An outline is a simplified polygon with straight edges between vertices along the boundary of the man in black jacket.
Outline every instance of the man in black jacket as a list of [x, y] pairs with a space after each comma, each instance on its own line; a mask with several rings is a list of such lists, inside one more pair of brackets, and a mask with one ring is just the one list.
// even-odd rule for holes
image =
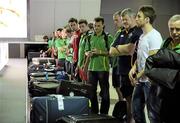
[[148, 106], [151, 107], [150, 112], [155, 112], [152, 114], [156, 114], [156, 116], [154, 116], [154, 123], [162, 123], [160, 122], [167, 123], [180, 123], [179, 113], [177, 113], [180, 109], [180, 101], [177, 100], [180, 96], [180, 15], [173, 15], [169, 20], [168, 24], [169, 28], [170, 36], [164, 43], [162, 47], [158, 52], [158, 53], [149, 57], [146, 61], [146, 63], [145, 74], [151, 79], [152, 83], [149, 100]]

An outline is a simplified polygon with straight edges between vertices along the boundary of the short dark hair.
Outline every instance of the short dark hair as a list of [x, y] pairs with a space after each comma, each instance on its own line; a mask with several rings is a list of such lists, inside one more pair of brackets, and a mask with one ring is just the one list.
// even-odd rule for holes
[[103, 25], [104, 23], [104, 18], [100, 16], [93, 19], [95, 20], [93, 21], [98, 22], [102, 22]]
[[139, 12], [140, 10], [144, 15], [144, 16], [149, 18], [150, 22], [150, 24], [153, 24], [154, 20], [155, 20], [156, 16], [154, 8], [150, 5], [143, 5], [143, 6], [139, 8]]
[[90, 29], [94, 29], [94, 24], [93, 23], [89, 23], [88, 26]]
[[68, 22], [68, 23], [73, 22], [78, 23], [78, 20], [75, 18], [70, 18]]
[[87, 25], [88, 24], [87, 20], [84, 19], [80, 19], [79, 22], [79, 24], [82, 24], [83, 23]]
[[61, 32], [63, 29], [64, 28], [59, 28], [56, 30]]
[[46, 35], [42, 37], [44, 38], [42, 39], [49, 39], [47, 35]]

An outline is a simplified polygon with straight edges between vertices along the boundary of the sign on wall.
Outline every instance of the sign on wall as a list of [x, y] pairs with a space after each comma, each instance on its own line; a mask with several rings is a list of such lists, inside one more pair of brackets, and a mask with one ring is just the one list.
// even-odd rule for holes
[[0, 0], [0, 38], [27, 38], [27, 0]]

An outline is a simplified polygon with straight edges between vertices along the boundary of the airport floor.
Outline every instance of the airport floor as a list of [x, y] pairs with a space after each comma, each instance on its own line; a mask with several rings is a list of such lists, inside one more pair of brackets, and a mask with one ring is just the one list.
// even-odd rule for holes
[[27, 69], [27, 61], [24, 59], [9, 59], [9, 61], [1, 73], [0, 78], [0, 123], [26, 123], [27, 113], [26, 115], [27, 95], [27, 75], [26, 77]]
[[[9, 61], [8, 63], [0, 74], [0, 123], [29, 123], [29, 99], [27, 91], [27, 60], [25, 59], [9, 59]], [[114, 89], [111, 85], [111, 81], [112, 82], [110, 79], [110, 93], [111, 103], [109, 113], [111, 115], [113, 110], [114, 104], [118, 101], [117, 99], [117, 95]]]

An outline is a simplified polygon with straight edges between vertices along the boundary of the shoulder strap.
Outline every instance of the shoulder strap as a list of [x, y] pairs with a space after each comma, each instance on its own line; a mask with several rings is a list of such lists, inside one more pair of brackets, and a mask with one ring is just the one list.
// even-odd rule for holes
[[169, 39], [166, 39], [162, 47], [163, 48], [167, 48], [172, 40], [172, 38], [167, 38]]
[[109, 51], [110, 47], [109, 49], [108, 43], [108, 39], [109, 33], [105, 32], [103, 32], [105, 43], [105, 45], [108, 51]]
[[[105, 45], [108, 51], [109, 51], [110, 47], [109, 49], [108, 40], [109, 33], [105, 32], [103, 32], [105, 43]], [[93, 35], [95, 34], [91, 33], [89, 34], [88, 35], [86, 39], [88, 39], [86, 41], [88, 42], [89, 46], [90, 49], [91, 47], [90, 41], [92, 36]]]
[[86, 39], [85, 40], [87, 44], [88, 42], [89, 48], [90, 49], [91, 49], [91, 45], [90, 41], [93, 34], [92, 33], [88, 33]]
[[67, 45], [67, 39], [64, 39], [64, 44]]

